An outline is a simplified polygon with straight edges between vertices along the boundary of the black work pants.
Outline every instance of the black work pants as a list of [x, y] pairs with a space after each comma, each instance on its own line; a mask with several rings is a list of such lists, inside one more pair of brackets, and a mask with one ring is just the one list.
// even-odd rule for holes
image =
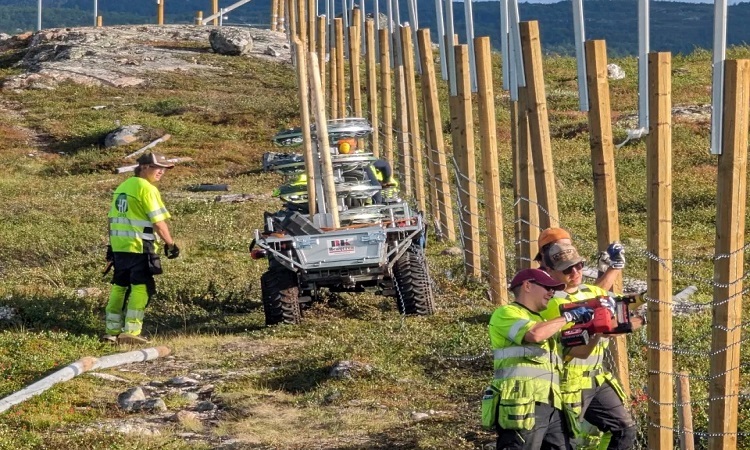
[[507, 430], [497, 427], [498, 436], [496, 450], [572, 450], [571, 437], [562, 411], [548, 404], [536, 402], [535, 407], [535, 425], [532, 430]]
[[607, 450], [627, 450], [633, 448], [636, 437], [636, 430], [635, 423], [630, 413], [625, 407], [620, 398], [610, 384], [606, 382], [599, 386], [594, 382], [594, 388], [583, 390], [584, 419], [602, 431], [611, 433], [612, 437]]

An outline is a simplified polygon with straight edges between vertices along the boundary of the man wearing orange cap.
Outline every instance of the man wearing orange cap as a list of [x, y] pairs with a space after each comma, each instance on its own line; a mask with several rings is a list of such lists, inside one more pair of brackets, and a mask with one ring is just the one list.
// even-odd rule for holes
[[[577, 434], [584, 419], [605, 433], [598, 448], [612, 450], [625, 450], [633, 447], [636, 436], [635, 421], [624, 406], [625, 395], [617, 379], [604, 367], [603, 362], [610, 339], [595, 335], [595, 348], [585, 360], [575, 358], [565, 363], [561, 384], [563, 401], [570, 425]], [[616, 262], [597, 280], [597, 284], [584, 284], [582, 270], [585, 262], [573, 245], [569, 235], [564, 229], [546, 229], [539, 238], [540, 252], [538, 256], [541, 266], [554, 280], [565, 284], [565, 288], [558, 291], [541, 314], [548, 321], [560, 316], [560, 305], [576, 301], [611, 295], [606, 289], [611, 287], [617, 274], [624, 266], [624, 258], [621, 245], [608, 254], [610, 261]], [[633, 328], [639, 327], [645, 322], [637, 317], [632, 320]], [[614, 301], [608, 301], [606, 306], [614, 311]]]
[[[567, 311], [560, 317], [547, 321], [539, 315], [556, 291], [565, 288], [564, 284], [555, 280], [542, 269], [525, 269], [518, 272], [511, 281], [510, 287], [516, 302], [495, 309], [489, 323], [489, 333], [494, 356], [494, 380], [485, 394], [482, 404], [484, 426], [495, 429], [498, 434], [496, 448], [510, 450], [535, 450], [540, 448], [562, 450], [572, 449], [570, 434], [562, 410], [562, 398], [559, 383], [563, 367], [563, 356], [557, 333], [568, 323], [584, 323], [592, 319], [593, 309], [584, 306]], [[594, 345], [574, 348], [575, 357], [587, 357]]]

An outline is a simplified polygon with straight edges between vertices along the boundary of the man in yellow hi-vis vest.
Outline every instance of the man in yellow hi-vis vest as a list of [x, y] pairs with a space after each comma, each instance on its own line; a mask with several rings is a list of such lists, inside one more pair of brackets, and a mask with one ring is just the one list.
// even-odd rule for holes
[[[566, 414], [573, 431], [577, 432], [584, 419], [606, 434], [598, 448], [612, 450], [625, 450], [633, 447], [636, 437], [636, 426], [631, 414], [624, 406], [626, 398], [618, 380], [603, 365], [605, 354], [609, 344], [608, 338], [597, 335], [591, 341], [596, 343], [588, 358], [582, 359], [574, 358], [566, 362], [561, 382], [561, 391]], [[567, 237], [545, 243], [540, 249], [540, 264], [555, 280], [565, 284], [565, 288], [557, 292], [541, 314], [547, 321], [560, 317], [560, 305], [571, 302], [611, 295], [608, 291], [596, 285], [583, 284], [582, 273], [584, 260]], [[624, 257], [621, 246], [618, 252], [613, 252], [613, 261], [620, 264], [617, 270], [621, 270], [624, 265]], [[639, 317], [634, 317], [632, 321], [634, 330], [645, 322]], [[614, 310], [614, 301], [609, 306]]]
[[108, 342], [131, 343], [148, 343], [146, 339], [140, 336], [146, 306], [149, 300], [156, 292], [154, 276], [162, 273], [157, 236], [164, 241], [164, 252], [169, 259], [176, 258], [180, 252], [171, 235], [166, 220], [171, 217], [163, 203], [158, 189], [154, 186], [161, 178], [167, 169], [174, 167], [162, 154], [148, 153], [138, 158], [135, 175], [119, 185], [114, 193], [108, 217], [109, 241], [107, 260], [114, 264], [114, 273], [109, 301], [106, 308], [106, 334], [101, 338]]
[[[563, 367], [563, 356], [557, 333], [568, 323], [584, 323], [592, 319], [593, 309], [583, 306], [565, 312], [564, 316], [547, 321], [539, 314], [546, 306], [555, 291], [564, 288], [564, 284], [557, 281], [540, 269], [525, 269], [518, 272], [511, 281], [510, 287], [515, 297], [515, 302], [497, 308], [490, 319], [489, 333], [494, 355], [494, 379], [482, 400], [483, 426], [490, 428], [495, 428], [498, 434], [496, 448], [510, 450], [533, 450], [544, 449], [567, 450], [572, 448], [570, 433], [562, 412], [562, 401], [559, 382]], [[586, 345], [575, 349], [577, 356], [586, 357], [593, 346]]]

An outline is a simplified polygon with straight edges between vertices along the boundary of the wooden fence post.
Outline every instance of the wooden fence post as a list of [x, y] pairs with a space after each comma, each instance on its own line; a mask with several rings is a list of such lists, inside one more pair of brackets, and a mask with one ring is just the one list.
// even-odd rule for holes
[[[404, 68], [403, 65], [395, 65], [395, 77], [396, 115], [397, 137], [398, 141], [400, 170], [403, 181], [403, 193], [408, 198], [412, 198], [414, 194], [413, 189], [411, 173], [411, 163], [412, 165], [408, 125], [406, 92]], [[399, 51], [395, 48], [394, 51]]]
[[298, 86], [298, 92], [300, 105], [301, 119], [301, 129], [303, 141], [303, 148], [305, 159], [305, 166], [307, 178], [308, 207], [311, 221], [316, 211], [316, 194], [315, 183], [316, 179], [315, 170], [315, 158], [313, 152], [311, 129], [309, 94], [310, 94], [304, 44], [296, 37], [294, 40], [297, 70]]
[[[593, 181], [598, 250], [604, 252], [611, 242], [620, 240], [619, 221], [614, 160], [614, 148], [611, 123], [606, 44], [604, 40], [585, 41], [585, 51], [589, 100], [590, 105], [588, 114], [590, 134], [590, 145], [593, 173]], [[629, 371], [626, 335], [621, 335], [610, 339], [616, 375], [626, 395], [630, 397]], [[611, 290], [615, 292], [622, 292], [622, 276], [619, 272]]]
[[297, 0], [297, 29], [299, 38], [303, 43], [307, 49], [312, 49], [309, 47], [308, 36], [308, 32], [307, 11], [306, 4], [307, 0]]
[[344, 59], [344, 38], [343, 19], [337, 17], [334, 21], [336, 52], [335, 56], [336, 60], [336, 70], [337, 92], [336, 94], [338, 102], [337, 110], [339, 118], [347, 117], [346, 96], [346, 89]]
[[[308, 44], [308, 48], [312, 51], [317, 48], [316, 29], [317, 10], [316, 5], [316, 0], [308, 0], [307, 11], [307, 19], [308, 23], [307, 27], [308, 31], [308, 36], [307, 40]], [[323, 92], [325, 93], [325, 85], [326, 84], [322, 83]], [[320, 70], [324, 70], [322, 66]], [[325, 60], [324, 56], [322, 60]], [[321, 78], [321, 82], [323, 81]], [[320, 62], [320, 55], [319, 60]]]
[[542, 57], [538, 25], [538, 21], [520, 22], [520, 29], [526, 87], [520, 90], [526, 94], [527, 100], [530, 136], [530, 140], [534, 163], [537, 197], [542, 208], [546, 209], [546, 214], [540, 214], [540, 222], [541, 228], [547, 228], [551, 226], [559, 226], [559, 217], [551, 146], [542, 61]]
[[738, 414], [738, 402], [740, 382], [740, 359], [742, 324], [746, 198], [747, 189], [748, 105], [750, 101], [750, 60], [726, 60], [725, 65], [722, 153], [718, 156], [718, 174], [715, 251], [717, 256], [714, 263], [714, 280], [712, 333], [709, 396], [711, 400], [709, 408], [709, 450], [737, 449]]
[[273, 31], [277, 31], [277, 24], [278, 16], [277, 18], [278, 10], [278, 4], [279, 0], [272, 0], [271, 5], [271, 19], [270, 30]]
[[[327, 92], [326, 87], [327, 87], [326, 56], [327, 49], [326, 48], [326, 16], [319, 16], [317, 19], [317, 24], [318, 34], [316, 42], [319, 61], [318, 62], [320, 70], [321, 84], [324, 93]], [[330, 98], [328, 100], [330, 103]]]
[[456, 65], [457, 95], [450, 99], [452, 127], [453, 151], [459, 170], [458, 181], [461, 210], [461, 223], [464, 252], [465, 268], [466, 273], [469, 277], [477, 279], [481, 278], [481, 242], [480, 238], [478, 196], [474, 142], [474, 129], [469, 68], [468, 45], [458, 45], [453, 47]]
[[96, 26], [97, 28], [101, 28], [103, 25], [103, 17], [102, 15], [98, 15], [96, 18]]
[[688, 372], [683, 371], [679, 373], [677, 394], [678, 410], [678, 414], [680, 425], [680, 450], [694, 450], [693, 420], [690, 391], [689, 376]]
[[297, 1], [299, 0], [286, 0], [286, 8], [290, 34], [291, 37], [299, 37], [298, 33], [297, 22], [297, 12], [298, 14]]
[[164, 4], [165, 0], [157, 0], [157, 25], [164, 25]]
[[328, 150], [329, 146], [328, 128], [325, 113], [325, 109], [324, 94], [320, 82], [320, 78], [317, 55], [313, 52], [308, 54], [308, 76], [310, 77], [311, 87], [312, 109], [315, 115], [316, 125], [317, 148], [319, 151], [321, 166], [321, 174], [325, 195], [328, 201], [327, 213], [330, 214], [332, 228], [338, 228], [340, 223], [336, 201], [336, 196], [334, 176], [331, 159], [331, 154]]
[[427, 212], [427, 206], [424, 185], [423, 158], [423, 151], [419, 121], [419, 112], [417, 98], [417, 91], [415, 79], [415, 64], [413, 40], [410, 26], [405, 26], [400, 28], [402, 46], [403, 64], [405, 87], [405, 94], [407, 107], [408, 129], [410, 140], [411, 152], [412, 159], [411, 163], [412, 175], [417, 203], [421, 211]]
[[538, 252], [537, 240], [540, 232], [539, 221], [540, 212], [538, 207], [536, 189], [536, 180], [530, 140], [528, 111], [526, 97], [523, 93], [523, 88], [519, 88], [519, 99], [512, 110], [516, 113], [515, 119], [516, 141], [514, 160], [517, 166], [518, 197], [516, 197], [518, 216], [519, 247], [517, 258], [517, 269], [529, 268], [533, 266], [532, 260]]
[[388, 29], [379, 29], [380, 65], [381, 103], [382, 130], [383, 144], [383, 157], [393, 166], [394, 162], [393, 153], [393, 122], [392, 99], [392, 73], [390, 63], [390, 35]]
[[360, 18], [360, 10], [356, 7], [352, 12], [352, 22], [348, 28], [350, 81], [350, 96], [351, 108], [355, 117], [362, 117], [361, 79], [360, 67], [361, 57], [361, 32], [359, 24]]
[[367, 96], [368, 102], [368, 112], [369, 118], [373, 131], [371, 136], [370, 149], [373, 154], [376, 158], [380, 156], [380, 132], [378, 118], [378, 106], [377, 101], [378, 97], [377, 74], [376, 56], [375, 35], [375, 22], [371, 19], [367, 19], [365, 26], [366, 48]]
[[506, 267], [501, 197], [500, 192], [499, 167], [496, 130], [495, 125], [496, 118], [492, 71], [492, 57], [489, 37], [474, 38], [474, 44], [478, 92], [478, 114], [479, 118], [482, 153], [482, 165], [486, 227], [488, 235], [489, 273], [492, 300], [497, 304], [508, 304]]
[[278, 11], [277, 15], [278, 19], [278, 24], [277, 31], [281, 32], [285, 32], [286, 30], [285, 4], [285, 0], [278, 0]]
[[418, 42], [423, 73], [422, 77], [422, 90], [426, 119], [431, 145], [428, 149], [428, 162], [431, 166], [431, 177], [436, 188], [440, 225], [440, 234], [453, 243], [456, 239], [452, 201], [450, 189], [450, 180], [445, 150], [444, 139], [442, 131], [442, 120], [439, 101], [437, 82], [430, 33], [428, 28], [418, 30]]
[[338, 108], [339, 104], [338, 99], [338, 73], [337, 58], [336, 56], [338, 51], [334, 41], [334, 46], [330, 49], [329, 72], [329, 92], [330, 116], [332, 119], [336, 119], [340, 117]]
[[648, 394], [653, 399], [648, 405], [649, 426], [648, 443], [650, 449], [665, 450], [673, 448], [673, 419], [672, 302], [672, 279], [671, 275], [672, 257], [672, 176], [671, 115], [671, 53], [649, 53], [649, 131], [647, 143], [647, 220], [647, 250], [659, 260], [649, 259], [647, 263], [648, 283], [648, 298], [656, 300], [648, 302], [648, 341], [657, 344], [648, 350]]

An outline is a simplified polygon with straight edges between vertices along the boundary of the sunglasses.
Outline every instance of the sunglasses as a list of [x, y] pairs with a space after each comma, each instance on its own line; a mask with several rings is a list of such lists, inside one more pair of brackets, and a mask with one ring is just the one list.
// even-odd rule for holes
[[566, 275], [570, 275], [575, 269], [578, 272], [582, 271], [582, 270], [584, 266], [583, 262], [580, 262], [563, 270], [561, 272]]
[[545, 286], [533, 280], [529, 280], [529, 283], [537, 285], [543, 288], [549, 292], [554, 292], [556, 289], [552, 287]]

